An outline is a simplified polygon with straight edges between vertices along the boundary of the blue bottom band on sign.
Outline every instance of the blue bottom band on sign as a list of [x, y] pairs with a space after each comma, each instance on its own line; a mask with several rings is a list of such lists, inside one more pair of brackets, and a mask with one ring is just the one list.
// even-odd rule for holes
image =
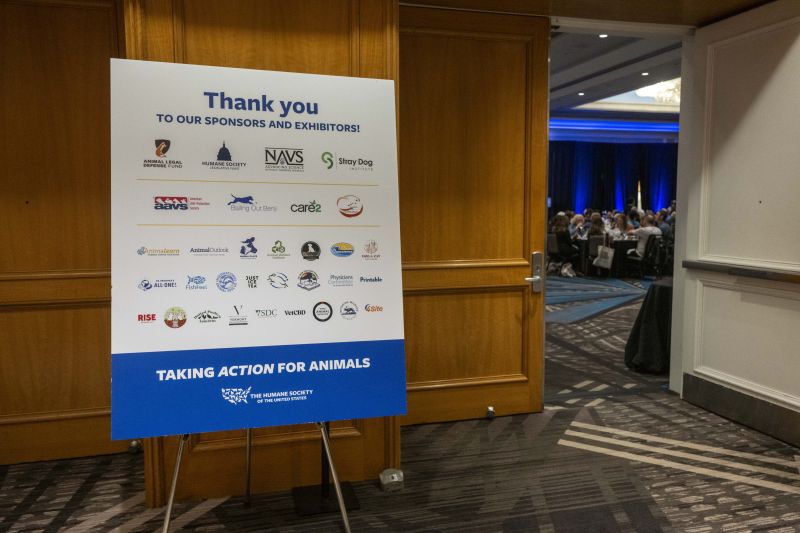
[[117, 354], [112, 354], [112, 439], [126, 439], [313, 422], [406, 414], [406, 389], [403, 339], [374, 341]]

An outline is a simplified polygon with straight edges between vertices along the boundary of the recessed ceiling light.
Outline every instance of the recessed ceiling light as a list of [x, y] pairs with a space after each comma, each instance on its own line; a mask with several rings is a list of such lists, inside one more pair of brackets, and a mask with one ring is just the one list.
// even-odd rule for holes
[[644, 76], [649, 76], [649, 72], [642, 72], [641, 75]]
[[579, 91], [578, 96], [584, 96], [585, 94], [584, 92], [580, 92]]
[[598, 37], [602, 39], [604, 39], [608, 37], [608, 34], [599, 34]]

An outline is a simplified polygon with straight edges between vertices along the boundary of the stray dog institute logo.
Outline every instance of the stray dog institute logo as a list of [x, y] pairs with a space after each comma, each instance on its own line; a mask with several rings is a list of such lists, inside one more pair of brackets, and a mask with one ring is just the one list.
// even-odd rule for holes
[[252, 386], [246, 389], [238, 388], [225, 388], [221, 389], [222, 398], [230, 403], [234, 405], [238, 405], [242, 403], [247, 403], [247, 397], [249, 396]]

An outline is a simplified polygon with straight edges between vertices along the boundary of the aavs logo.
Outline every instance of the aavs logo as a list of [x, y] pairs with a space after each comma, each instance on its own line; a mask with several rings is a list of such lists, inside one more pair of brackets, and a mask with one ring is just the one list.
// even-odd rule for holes
[[304, 166], [304, 160], [303, 149], [297, 148], [290, 148], [268, 147], [265, 150], [265, 169], [276, 171], [302, 171]]
[[292, 204], [289, 209], [293, 212], [302, 213], [321, 213], [321, 205], [314, 200], [313, 200], [308, 204]]
[[180, 210], [184, 211], [189, 209], [188, 197], [162, 196], [156, 196], [154, 199], [154, 209], [159, 210]]
[[334, 165], [333, 156], [334, 155], [330, 152], [323, 152], [321, 158], [327, 169], [332, 169]]
[[164, 316], [164, 321], [167, 326], [173, 329], [177, 329], [183, 326], [186, 322], [187, 318], [185, 310], [179, 307], [170, 307], [165, 311]]
[[352, 195], [347, 195], [337, 199], [337, 206], [341, 214], [346, 217], [350, 218], [358, 216], [363, 212], [363, 208], [362, 203], [359, 197]]

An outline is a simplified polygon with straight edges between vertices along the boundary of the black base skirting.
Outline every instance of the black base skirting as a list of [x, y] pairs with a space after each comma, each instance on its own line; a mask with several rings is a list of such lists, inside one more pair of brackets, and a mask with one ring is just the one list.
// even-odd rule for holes
[[686, 373], [683, 373], [683, 399], [688, 402], [793, 445], [800, 446], [800, 412], [789, 409]]

